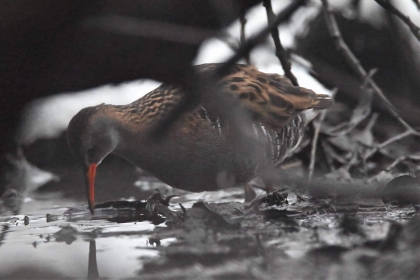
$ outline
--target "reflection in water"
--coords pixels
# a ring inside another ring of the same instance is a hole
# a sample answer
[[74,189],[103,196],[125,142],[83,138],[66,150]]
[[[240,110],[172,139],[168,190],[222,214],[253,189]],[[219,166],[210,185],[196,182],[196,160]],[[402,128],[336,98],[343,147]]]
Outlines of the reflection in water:
[[4,242],[4,240],[10,226],[8,225],[3,225],[2,230],[0,236],[0,247]]
[[89,243],[89,252],[88,271],[88,279],[97,279],[99,278],[99,274],[98,269],[96,255],[96,242],[95,240],[91,240]]
[[[23,211],[24,215],[8,216],[0,216],[0,279],[96,279],[103,277],[117,279],[133,277],[143,264],[139,259],[157,257],[159,253],[154,246],[146,245],[149,233],[153,232],[155,226],[148,221],[138,222],[115,223],[106,220],[93,220],[91,216],[85,215],[86,207],[78,207],[82,203],[56,199],[58,200],[32,200],[25,204]],[[68,217],[62,214],[70,208],[81,208],[80,213],[73,213]],[[112,209],[107,209],[104,214],[108,214]],[[61,205],[69,205],[72,207],[65,207]],[[116,212],[125,212],[126,210]]]
[[[361,239],[339,233],[340,214],[334,213],[310,214],[314,204],[304,201],[291,203],[287,209],[292,213],[304,213],[299,216],[293,216],[294,224],[286,223],[284,219],[249,215],[240,220],[244,226],[240,231],[223,229],[219,222],[215,224],[216,231],[207,229],[207,213],[215,210],[215,205],[208,204],[207,208],[194,207],[196,211],[188,211],[188,215],[178,229],[174,223],[154,225],[148,221],[139,222],[142,207],[140,202],[114,202],[107,208],[98,208],[98,217],[88,214],[85,206],[79,206],[75,203],[64,202],[45,206],[45,201],[30,209],[23,209],[31,223],[25,226],[25,215],[10,217],[0,217],[0,221],[5,221],[0,226],[0,279],[61,279],[65,278],[78,279],[97,279],[101,277],[113,279],[136,277],[149,277],[156,279],[160,275],[182,278],[188,274],[188,269],[211,270],[215,262],[232,270],[233,275],[239,271],[245,271],[251,267],[255,268],[255,264],[247,261],[261,262],[257,250],[267,248],[283,255],[289,259],[304,257],[310,249],[321,244],[338,245],[350,248]],[[393,208],[386,211],[385,206],[369,201],[357,209],[355,216],[361,221],[361,225],[369,240],[380,240],[385,238],[390,224],[388,220],[400,221],[411,217],[416,212],[410,208]],[[240,215],[243,210],[241,204],[231,202],[238,198],[239,190],[225,190],[213,193],[193,194],[179,198],[173,204],[177,202],[190,206],[198,200],[215,201],[219,202],[217,207],[227,218]],[[253,233],[261,235],[259,246],[255,238],[247,235]],[[315,227],[319,238],[314,242],[313,236]],[[122,217],[125,223],[113,221]],[[229,199],[230,203],[220,203]],[[60,206],[71,204],[69,208]],[[170,207],[180,211],[178,207]],[[223,234],[213,234],[219,231]],[[203,279],[205,274],[199,274]]]
[[28,216],[25,216],[24,219],[24,224],[25,226],[29,225],[30,220]]
[[77,236],[78,232],[76,229],[69,225],[67,225],[53,235],[57,239],[54,241],[59,242],[64,242],[68,245],[72,244],[73,242],[77,240],[76,234]]

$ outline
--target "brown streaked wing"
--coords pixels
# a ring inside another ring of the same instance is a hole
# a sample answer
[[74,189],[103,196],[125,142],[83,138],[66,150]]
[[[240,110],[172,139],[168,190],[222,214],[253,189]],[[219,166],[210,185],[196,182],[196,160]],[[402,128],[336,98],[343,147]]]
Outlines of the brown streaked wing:
[[[240,104],[245,110],[250,112],[254,119],[272,129],[278,131],[290,122],[290,119],[298,113],[304,110],[313,108],[318,109],[325,109],[331,106],[333,102],[329,96],[316,94],[311,90],[305,88],[293,86],[289,79],[283,76],[276,74],[267,74],[259,71],[254,66],[237,64],[233,67],[234,69],[220,81],[219,85],[222,87],[223,91],[236,97]],[[198,65],[199,72],[211,72],[216,68],[216,64]]]

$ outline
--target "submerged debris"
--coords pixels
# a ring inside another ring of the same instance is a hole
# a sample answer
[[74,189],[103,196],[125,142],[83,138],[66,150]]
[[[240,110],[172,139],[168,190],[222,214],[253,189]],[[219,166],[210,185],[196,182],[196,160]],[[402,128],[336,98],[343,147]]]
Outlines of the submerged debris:
[[62,227],[60,230],[53,235],[55,237],[55,241],[58,242],[64,242],[68,245],[72,244],[73,242],[77,240],[77,237],[78,231],[70,225],[69,225]]
[[30,220],[28,216],[25,216],[24,219],[24,224],[25,226],[29,225]]

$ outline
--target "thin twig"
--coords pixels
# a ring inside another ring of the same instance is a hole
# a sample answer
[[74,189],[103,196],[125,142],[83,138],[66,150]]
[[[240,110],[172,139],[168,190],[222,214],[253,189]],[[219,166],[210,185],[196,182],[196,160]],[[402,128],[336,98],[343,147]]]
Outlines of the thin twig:
[[363,82],[361,86],[362,89],[364,89],[368,86],[369,82],[377,72],[379,70],[376,68],[372,68],[368,73]]
[[402,133],[392,137],[384,142],[378,145],[379,150],[380,149],[385,147],[389,145],[394,142],[398,141],[404,138],[413,134],[412,131],[408,130],[406,130],[406,131]]
[[[275,53],[279,60],[281,64],[284,71],[286,77],[291,81],[294,86],[299,86],[298,82],[296,78],[293,74],[291,70],[291,63],[289,59],[288,55],[283,47],[280,39],[279,32],[278,28],[273,28],[271,31],[271,35],[274,43],[275,45],[276,51]],[[266,9],[267,17],[269,26],[274,20],[275,18],[275,15],[273,11],[272,6],[271,0],[263,0],[263,5]]]
[[316,150],[319,134],[323,120],[324,120],[327,110],[323,110],[321,113],[319,120],[320,121],[314,121],[313,124],[315,129],[312,144],[311,151],[311,155],[309,169],[308,180],[311,180],[313,176],[314,171],[316,154]]
[[378,119],[379,115],[378,113],[373,113],[369,121],[364,130],[365,131],[371,131],[373,127],[376,123],[377,119]]
[[[327,144],[327,141],[321,141],[321,144],[323,148],[324,156],[325,154],[327,164],[330,170],[330,172],[332,172],[336,171],[336,169],[334,165],[333,157],[331,156],[330,152],[332,149],[332,147]],[[329,149],[331,150],[326,150]]]
[[343,165],[347,163],[347,161],[344,157],[346,156],[339,155],[334,149],[328,141],[322,141],[323,150],[325,151],[325,152],[331,159],[336,161],[342,164]]
[[228,73],[230,68],[235,64],[243,57],[250,53],[252,49],[263,41],[271,31],[273,28],[277,28],[278,25],[287,20],[288,20],[299,7],[306,4],[307,0],[296,0],[291,2],[283,11],[278,14],[274,21],[262,30],[256,35],[247,40],[244,44],[240,46],[239,50],[218,69],[217,75],[222,77]]
[[[357,59],[343,39],[340,31],[337,24],[335,17],[333,13],[330,9],[328,5],[328,0],[322,0],[324,11],[325,18],[328,29],[335,42],[337,49],[341,52],[348,63],[354,70],[358,75],[361,80],[364,81],[368,75],[367,71],[363,67],[358,59]],[[372,79],[368,79],[371,87],[384,102],[388,109],[391,113],[407,130],[411,130],[414,134],[418,134],[399,114],[394,106],[387,98],[382,91]]]
[[[377,148],[373,149],[372,148],[370,145],[368,146],[361,142],[359,142],[359,144],[363,144],[366,149],[364,153],[361,156],[363,164],[364,174],[366,178],[367,176],[367,167],[366,165],[367,159],[377,151]],[[373,113],[368,123],[363,131],[363,133],[367,133],[367,132],[371,131],[377,120],[379,116],[379,114],[377,113]],[[371,153],[374,149],[374,151],[371,155]]]
[[370,88],[367,88],[367,85],[372,77],[377,71],[375,67],[374,69],[370,70],[368,74],[360,87],[364,94],[360,100],[358,105],[354,109],[351,117],[348,123],[343,123],[333,128],[323,131],[323,133],[333,137],[341,136],[345,135],[349,133],[363,121],[371,112],[371,104],[373,93]]
[[420,0],[412,0],[417,7],[418,10],[420,10]]
[[[420,28],[413,23],[408,16],[407,16],[402,13],[396,8],[387,0],[374,0],[380,5],[384,8],[384,9],[393,14],[402,20],[409,28],[413,34],[417,39],[420,43]],[[416,4],[419,5],[419,3],[415,1]]]
[[403,161],[407,159],[406,158],[405,156],[402,156],[396,159],[389,165],[385,168],[385,171],[389,172],[397,165]]
[[[245,28],[247,21],[243,12],[240,16],[240,26],[241,24],[240,33],[240,45],[243,45],[245,42]],[[250,55],[249,53],[245,55],[244,58],[247,64],[250,65]]]
[[409,136],[414,135],[419,136],[419,133],[415,131],[410,130],[406,130],[406,131],[394,136],[380,144],[379,144],[373,149],[368,153],[366,155],[366,159],[370,157],[374,154],[380,149],[382,149],[389,145],[393,143]]

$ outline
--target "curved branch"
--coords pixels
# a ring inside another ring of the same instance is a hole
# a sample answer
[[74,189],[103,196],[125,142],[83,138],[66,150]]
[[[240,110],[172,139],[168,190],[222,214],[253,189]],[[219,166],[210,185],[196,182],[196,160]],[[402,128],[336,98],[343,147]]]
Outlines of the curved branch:
[[[399,18],[408,26],[412,33],[417,39],[420,43],[420,27],[416,26],[410,19],[409,17],[405,15],[396,8],[387,0],[374,0],[385,9]],[[419,3],[415,2],[418,6],[420,8]]]

